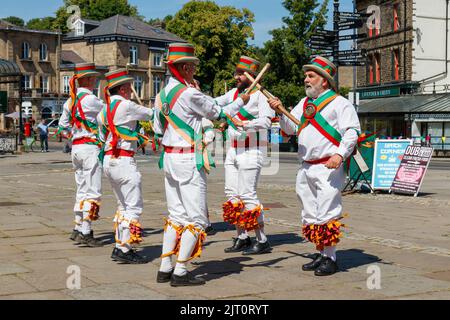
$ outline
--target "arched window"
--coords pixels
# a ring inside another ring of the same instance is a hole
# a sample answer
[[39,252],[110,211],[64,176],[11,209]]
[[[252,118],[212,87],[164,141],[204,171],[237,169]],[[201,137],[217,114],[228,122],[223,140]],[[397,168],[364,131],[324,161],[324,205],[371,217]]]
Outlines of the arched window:
[[41,43],[39,49],[39,57],[40,61],[48,61],[48,48],[46,44],[45,43]]
[[30,47],[29,43],[25,42],[23,42],[22,45],[22,51],[21,58],[24,59],[29,59],[31,58],[30,53]]

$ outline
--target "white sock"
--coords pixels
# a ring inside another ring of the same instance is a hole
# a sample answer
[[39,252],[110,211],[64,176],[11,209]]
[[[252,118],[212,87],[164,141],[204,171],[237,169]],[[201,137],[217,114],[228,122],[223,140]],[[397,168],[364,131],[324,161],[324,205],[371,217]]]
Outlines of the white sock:
[[261,225],[259,229],[255,229],[255,232],[257,240],[260,243],[265,243],[267,240],[267,238],[264,232],[264,227],[262,226]]
[[89,216],[89,211],[83,211],[83,223],[82,221],[81,231],[83,235],[89,235],[91,231],[91,224],[92,222],[88,219],[87,219]]
[[[173,251],[177,243],[176,241],[177,237],[177,233],[175,229],[170,225],[167,225],[166,231],[164,233],[163,239],[162,254],[165,254],[171,251]],[[172,256],[168,256],[161,259],[161,264],[160,269],[159,271],[167,273],[172,271],[173,270],[172,261]]]
[[334,261],[336,261],[336,246],[328,246],[324,248],[323,255],[326,257],[330,258]]
[[[185,230],[181,238],[181,243],[178,258],[179,261],[184,261],[190,258],[197,242],[197,234],[193,235],[191,231]],[[186,262],[177,262],[175,267],[174,274],[178,276],[182,276],[187,273],[187,269]]]
[[76,230],[80,232],[82,231],[81,225],[82,226],[83,213],[81,212],[75,212],[75,222],[76,224],[74,230]]
[[120,239],[123,245],[119,245],[119,249],[123,251],[121,252],[128,253],[126,252],[130,251],[131,247],[127,242],[130,238],[130,229],[128,225],[129,224],[124,221],[121,224],[120,229],[121,227],[121,237]]
[[236,228],[238,236],[239,239],[244,240],[248,238],[249,236],[246,230],[242,228],[240,228],[236,226]]

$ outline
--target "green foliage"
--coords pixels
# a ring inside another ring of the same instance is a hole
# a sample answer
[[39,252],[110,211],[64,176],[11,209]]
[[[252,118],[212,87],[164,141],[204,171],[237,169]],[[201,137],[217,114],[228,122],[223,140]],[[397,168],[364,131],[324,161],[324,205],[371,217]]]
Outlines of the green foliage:
[[154,18],[149,19],[147,22],[148,24],[162,28],[162,29],[166,29],[167,28],[167,24],[173,19],[173,16],[171,15],[167,15],[166,17],[162,19],[158,18],[154,19]]
[[304,73],[301,67],[310,61],[310,57],[313,52],[308,47],[306,43],[314,32],[316,28],[323,27],[326,22],[327,6],[328,0],[323,1],[322,5],[319,6],[319,1],[315,0],[284,0],[283,5],[289,12],[289,16],[283,18],[284,25],[280,28],[271,31],[272,39],[266,43],[263,52],[267,60],[271,65],[270,71],[265,79],[264,83],[269,90],[276,96],[280,98],[286,106],[296,105],[304,95]]
[[345,87],[341,86],[340,88],[339,86],[339,94],[344,97],[348,98],[348,95],[351,89],[350,87]]
[[63,32],[68,32],[67,22],[69,18],[73,13],[68,13],[67,8],[72,5],[78,5],[81,11],[81,17],[98,21],[103,20],[118,14],[120,15],[131,16],[142,18],[138,14],[137,6],[131,6],[127,0],[64,0],[64,5],[59,8],[56,12],[56,18],[53,24],[53,29],[61,30]]
[[10,17],[2,18],[0,19],[3,20],[12,24],[19,27],[24,27],[25,25],[25,24],[24,20],[18,17],[14,16],[8,16]]
[[167,23],[167,30],[179,36],[195,46],[196,51],[196,55],[200,60],[200,65],[196,77],[200,81],[203,90],[216,94],[223,92],[224,85],[224,81],[232,81],[232,74],[240,55],[252,53],[248,46],[247,39],[254,36],[252,25],[254,21],[254,14],[247,9],[240,10],[230,6],[220,6],[210,0],[202,1],[195,1],[194,0],[185,4],[181,10]]
[[42,18],[36,18],[32,19],[27,22],[26,26],[28,29],[37,30],[52,30],[55,19],[54,17],[46,17]]

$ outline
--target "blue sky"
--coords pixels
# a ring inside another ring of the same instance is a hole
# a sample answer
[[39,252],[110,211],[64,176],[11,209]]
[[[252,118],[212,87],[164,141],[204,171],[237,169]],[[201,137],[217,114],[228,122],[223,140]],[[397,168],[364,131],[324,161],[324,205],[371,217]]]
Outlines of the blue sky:
[[[249,43],[259,46],[262,46],[264,42],[271,38],[267,31],[280,27],[282,24],[282,17],[287,16],[288,13],[282,5],[282,0],[214,0],[220,5],[231,5],[240,8],[246,7],[252,11],[255,15],[255,22],[253,26],[255,31],[255,39]],[[63,2],[62,0],[26,0],[8,1],[2,0],[1,7],[0,17],[15,16],[20,17],[26,21],[32,18],[42,17],[52,15]],[[128,0],[131,4],[137,6],[140,14],[147,18],[145,19],[163,17],[169,14],[175,14],[189,0]],[[352,11],[352,0],[340,0],[340,11]],[[331,18],[333,7],[333,0],[329,0],[329,28],[331,28]]]

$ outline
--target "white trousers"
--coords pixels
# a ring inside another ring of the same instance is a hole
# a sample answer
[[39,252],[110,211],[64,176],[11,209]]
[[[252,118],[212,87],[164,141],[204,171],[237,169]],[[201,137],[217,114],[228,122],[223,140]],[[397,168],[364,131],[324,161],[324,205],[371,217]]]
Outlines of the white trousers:
[[164,166],[166,198],[169,214],[168,219],[177,225],[182,226],[193,225],[198,228],[205,229],[209,223],[207,207],[206,201],[207,197],[207,178],[205,170],[198,171],[196,167],[195,154],[188,154],[166,153],[164,156]]
[[[225,194],[229,201],[235,202],[241,200],[244,202],[246,210],[251,210],[261,205],[256,192],[258,180],[260,175],[263,163],[263,152],[256,148],[244,149],[246,148],[229,148],[224,165],[225,171]],[[262,212],[257,222],[263,222],[263,214]]]
[[344,170],[343,166],[337,169],[327,169],[324,164],[316,164],[314,165],[303,163],[297,175],[296,192],[303,205],[302,216],[302,224],[306,225],[315,224],[321,225],[338,218],[342,216],[342,199],[341,192],[345,179]]
[[104,171],[110,182],[118,204],[118,210],[122,215],[125,218],[129,220],[139,220],[143,210],[143,205],[141,179],[141,175],[138,170],[136,162],[133,157],[124,157],[114,158],[109,155],[105,156],[103,165]]
[[76,193],[76,201],[74,207],[74,211],[77,212],[89,211],[92,204],[86,200],[91,200],[99,202],[101,197],[101,183],[102,175],[101,166],[98,157],[100,149],[97,146],[84,144],[85,145],[76,145],[72,147],[72,161],[75,172],[75,179],[77,188]]

